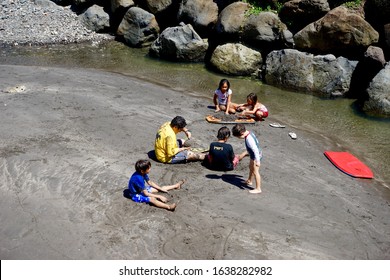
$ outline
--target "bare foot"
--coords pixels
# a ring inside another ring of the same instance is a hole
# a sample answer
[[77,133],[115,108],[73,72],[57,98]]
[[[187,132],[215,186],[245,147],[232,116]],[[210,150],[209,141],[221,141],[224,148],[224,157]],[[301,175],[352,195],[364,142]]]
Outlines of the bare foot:
[[176,204],[174,203],[169,205],[168,206],[168,210],[170,211],[174,211],[176,207]]
[[262,192],[260,188],[260,190],[258,189],[252,189],[254,190],[250,190],[249,193],[255,194],[260,193]]
[[177,189],[181,189],[181,187],[186,181],[186,179],[184,179],[180,180],[177,184]]
[[247,186],[252,186],[252,182],[248,180],[246,180],[245,183]]

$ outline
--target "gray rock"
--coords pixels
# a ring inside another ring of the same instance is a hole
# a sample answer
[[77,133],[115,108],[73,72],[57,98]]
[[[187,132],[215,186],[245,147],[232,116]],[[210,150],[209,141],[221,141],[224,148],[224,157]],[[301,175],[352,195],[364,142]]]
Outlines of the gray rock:
[[214,0],[184,0],[181,1],[177,17],[179,21],[187,24],[191,24],[198,34],[204,37],[206,37],[214,27],[217,21],[218,17],[218,8],[217,4],[212,1]]
[[288,49],[270,52],[266,59],[266,69],[265,80],[267,84],[299,91],[314,93],[319,95],[328,97],[335,96],[343,96],[348,92],[353,71],[357,65],[357,61],[350,61],[343,57],[336,58],[334,55],[320,55],[316,56],[296,50]]
[[164,11],[172,5],[174,1],[172,0],[142,0],[137,2],[141,3],[144,6],[146,6],[147,10],[154,14],[156,14],[160,13]]
[[50,0],[34,0],[34,3],[42,7],[55,9],[60,8],[56,3]]
[[145,47],[150,46],[153,42],[158,36],[160,29],[154,15],[140,8],[136,7],[131,7],[127,12],[119,26],[117,31],[117,35],[124,37],[125,42],[129,45],[133,47]]
[[129,8],[134,6],[135,5],[133,0],[111,0],[111,12],[114,13],[119,9],[121,10]]
[[235,2],[235,3],[228,5],[219,15],[215,30],[221,42],[234,40],[243,41],[247,44],[259,49],[269,49],[273,47],[289,46],[293,46],[292,33],[288,31],[287,27],[274,12],[261,12],[257,14],[249,14],[250,6],[248,3],[240,2]]
[[97,44],[105,40],[111,40],[114,38],[107,34],[99,34],[86,28],[77,15],[68,7],[59,6],[50,1],[42,0],[29,1],[11,0],[4,0],[1,4],[0,21],[0,45],[33,45],[56,44],[63,44],[89,42]]
[[204,60],[208,46],[208,43],[205,41],[198,35],[190,24],[185,25],[183,24],[182,26],[166,28],[158,37],[153,43],[150,48],[150,54],[154,56],[170,60],[180,61],[195,62],[205,61]]
[[238,43],[235,44],[229,43],[222,45],[218,46],[214,51],[211,57],[210,62],[214,67],[223,73],[231,75],[248,75],[255,74],[259,71],[262,64],[262,57],[260,52],[256,51]]
[[356,14],[351,12],[346,8],[341,6],[332,10],[319,20],[310,24],[296,34],[294,37],[295,44],[297,49],[318,53],[333,53],[342,54],[347,57],[354,51],[360,51],[363,53],[369,45],[378,42],[379,36],[378,32],[367,22],[363,18]]
[[287,30],[287,26],[283,23],[281,21],[277,15],[271,12],[261,12],[256,15],[250,15],[247,19],[243,27],[243,36],[246,41],[253,42],[260,45],[260,46],[265,43],[267,44],[274,43],[281,40],[283,38],[282,34],[284,30]]
[[298,31],[307,25],[323,17],[326,13],[330,11],[329,4],[327,0],[293,0],[285,3],[280,11],[279,16],[283,22],[292,22],[290,27],[294,30]]
[[364,103],[363,110],[385,116],[390,116],[390,63],[387,63],[384,69],[381,70],[374,78],[370,84],[367,93],[368,91],[369,100]]
[[348,97],[357,99],[361,101],[368,100],[367,89],[369,85],[372,80],[383,68],[386,63],[383,51],[382,49],[378,47],[370,46],[365,53],[363,59],[359,61],[351,79],[350,91]]
[[94,6],[89,7],[84,13],[80,15],[80,17],[82,21],[88,29],[89,29],[96,32],[106,32],[110,27],[110,18],[108,13],[104,11],[104,8],[97,5],[92,5]]
[[249,9],[249,4],[242,2],[235,2],[225,7],[219,15],[216,25],[215,29],[217,33],[220,37],[228,37],[225,39],[234,38],[239,38],[242,34],[242,30],[243,24],[246,19],[246,13]]
[[384,26],[384,31],[385,41],[388,48],[390,48],[390,23],[386,24]]

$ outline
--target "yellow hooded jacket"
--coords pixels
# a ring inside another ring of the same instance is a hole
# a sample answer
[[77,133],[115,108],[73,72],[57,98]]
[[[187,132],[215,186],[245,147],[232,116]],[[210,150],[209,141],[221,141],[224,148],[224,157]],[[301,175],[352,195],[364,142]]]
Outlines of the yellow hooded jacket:
[[155,144],[155,153],[157,158],[159,162],[167,163],[171,161],[173,156],[177,154],[179,150],[177,143],[177,140],[176,135],[171,126],[170,127],[170,122],[165,122],[159,129],[156,135]]

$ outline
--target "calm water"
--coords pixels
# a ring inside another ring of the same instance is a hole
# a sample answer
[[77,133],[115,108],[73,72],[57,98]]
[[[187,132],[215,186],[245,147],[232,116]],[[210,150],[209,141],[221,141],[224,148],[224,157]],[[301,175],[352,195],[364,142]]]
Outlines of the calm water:
[[[355,110],[354,101],[346,99],[325,99],[299,93],[282,90],[266,85],[255,79],[238,77],[228,77],[233,88],[235,102],[243,102],[248,93],[255,92],[259,98],[270,110],[272,118],[291,127],[297,127],[314,132],[318,136],[325,137],[335,150],[347,150],[354,154],[373,169],[375,177],[389,188],[390,184],[390,119],[382,119],[370,117]],[[43,47],[27,47],[1,50],[0,57],[0,64],[58,66],[102,69],[121,73],[164,85],[191,95],[210,97],[210,106],[212,94],[221,78],[227,77],[207,70],[203,63],[173,63],[157,60],[149,57],[146,50],[129,48],[118,42],[111,42],[103,46],[95,47],[87,45],[78,45]]]

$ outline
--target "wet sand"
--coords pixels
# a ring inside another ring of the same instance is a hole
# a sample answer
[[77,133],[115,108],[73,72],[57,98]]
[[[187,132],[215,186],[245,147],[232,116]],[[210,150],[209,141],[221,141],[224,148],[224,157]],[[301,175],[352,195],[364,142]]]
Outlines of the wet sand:
[[[179,202],[175,213],[144,204],[137,204],[123,197],[122,192],[134,170],[134,162],[151,155],[155,133],[160,125],[178,115],[185,117],[196,142],[206,146],[215,139],[220,125],[210,124],[203,119],[210,112],[211,99],[189,96],[181,92],[122,75],[94,70],[0,65],[0,224],[0,259],[7,259],[307,259],[390,259],[390,192],[377,181],[352,178],[337,170],[323,155],[324,150],[333,149],[335,144],[328,139],[286,124],[286,128],[272,128],[268,124],[276,120],[270,116],[266,121],[248,126],[258,137],[263,148],[264,157],[261,168],[263,194],[249,194],[243,183],[248,173],[248,157],[242,161],[237,170],[229,172],[210,171],[197,162],[179,165],[168,165],[152,161],[151,180],[167,186],[184,178],[188,180],[181,190],[173,190],[168,195],[173,202]],[[238,154],[244,150],[244,142],[232,137],[229,142]],[[287,134],[293,130],[299,138],[292,140]]]

